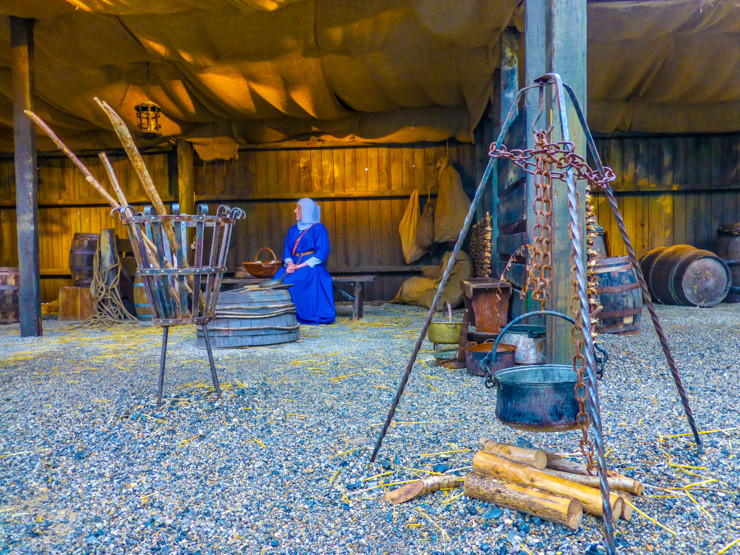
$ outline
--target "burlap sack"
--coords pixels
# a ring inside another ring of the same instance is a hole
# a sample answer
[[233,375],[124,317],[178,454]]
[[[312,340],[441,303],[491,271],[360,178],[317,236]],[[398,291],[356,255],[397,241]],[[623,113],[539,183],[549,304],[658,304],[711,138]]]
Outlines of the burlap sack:
[[[431,307],[443,272],[446,267],[452,252],[446,252],[441,265],[437,266],[437,271],[432,270],[432,266],[425,266],[422,270],[426,269],[425,275],[439,275],[436,279],[415,276],[408,279],[404,282],[392,302],[403,304],[423,306],[427,308]],[[460,281],[472,277],[473,266],[471,258],[465,253],[461,251],[453,267],[445,289],[441,295],[435,310],[442,310],[448,301],[455,308],[463,302],[463,295],[460,285]]]
[[428,197],[423,209],[421,215],[417,229],[416,237],[417,245],[425,251],[434,243],[435,236],[434,225],[434,210],[435,212],[434,202]]
[[414,190],[411,195],[398,229],[400,236],[404,259],[408,265],[419,259],[426,252],[417,243],[417,229],[419,222],[419,199],[418,190]]
[[447,158],[442,158],[437,162],[438,174],[438,195],[434,218],[434,229],[435,241],[440,243],[457,241],[470,206],[470,199],[463,189],[460,175],[449,163]]

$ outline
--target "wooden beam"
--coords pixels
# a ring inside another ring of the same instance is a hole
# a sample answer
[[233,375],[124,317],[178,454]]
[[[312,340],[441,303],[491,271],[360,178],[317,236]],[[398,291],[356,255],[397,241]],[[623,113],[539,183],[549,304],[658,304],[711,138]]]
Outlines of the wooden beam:
[[[547,35],[547,24],[548,0],[526,0],[525,5],[525,85],[531,85],[536,78],[546,73],[548,68],[546,51]],[[526,91],[525,106],[526,148],[534,148],[534,137],[531,130],[538,115],[538,94],[536,90]],[[534,227],[536,223],[533,207],[535,192],[534,177],[530,174],[526,174],[526,210],[527,232],[528,241],[532,240]],[[529,290],[522,303],[524,313],[539,309],[539,303],[533,300]],[[548,126],[547,114],[543,114],[536,124],[540,126]],[[529,323],[534,323],[531,318]]]
[[10,16],[11,45],[11,68],[13,99],[14,154],[15,166],[16,192],[17,234],[20,281],[19,291],[20,333],[21,337],[42,336],[39,264],[38,212],[37,202],[38,184],[35,129],[30,119],[24,114],[24,110],[33,110],[32,99],[34,92],[34,73],[33,20]]
[[[564,82],[572,87],[582,109],[586,114],[587,40],[587,21],[586,0],[549,0],[548,35],[547,50],[551,72],[558,73]],[[566,183],[555,180],[552,207],[553,213],[553,275],[551,295],[551,309],[565,314],[569,312],[574,292],[570,275],[570,255],[573,245],[568,233],[569,214]],[[549,342],[548,360],[560,363],[566,363],[573,360],[575,350],[569,326],[564,326],[551,318],[547,320]],[[574,143],[576,153],[586,158],[585,137],[569,98],[566,103],[570,135],[570,141]],[[562,140],[555,97],[553,89],[551,111],[554,123],[553,142]],[[579,212],[582,233],[585,229],[585,184],[581,181],[578,186],[581,202]],[[585,233],[580,239],[585,245]]]

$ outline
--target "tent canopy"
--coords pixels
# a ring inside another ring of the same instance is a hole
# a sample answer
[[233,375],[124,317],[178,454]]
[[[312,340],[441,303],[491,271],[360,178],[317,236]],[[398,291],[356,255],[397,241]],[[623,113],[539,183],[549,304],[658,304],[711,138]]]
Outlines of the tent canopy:
[[[132,127],[135,123],[135,105],[150,99],[162,107],[163,137],[183,137],[219,158],[243,144],[313,139],[394,143],[456,139],[468,142],[492,95],[500,32],[508,26],[522,27],[520,0],[230,0],[6,0],[0,4],[0,16],[34,17],[36,110],[74,149],[120,147],[103,113],[92,100],[97,95],[117,110]],[[595,131],[631,130],[653,132],[720,132],[740,130],[740,8],[735,0],[652,0],[589,3],[588,104],[590,126]],[[0,151],[13,150],[9,17],[1,17],[0,28]],[[40,149],[53,147],[46,139],[40,139]]]

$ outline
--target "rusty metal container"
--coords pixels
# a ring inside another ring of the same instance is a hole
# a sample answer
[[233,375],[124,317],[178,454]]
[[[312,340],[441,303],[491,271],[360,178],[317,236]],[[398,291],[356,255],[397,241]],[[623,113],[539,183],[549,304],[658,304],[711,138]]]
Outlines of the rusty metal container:
[[[488,372],[481,367],[481,362],[492,350],[494,343],[492,342],[477,344],[468,344],[465,348],[465,361],[468,374],[478,376],[489,376]],[[497,347],[495,356],[493,360],[492,372],[513,366],[516,348],[515,346],[501,343]]]
[[71,275],[75,286],[89,286],[92,282],[94,271],[94,258],[97,250],[99,239],[99,234],[95,233],[74,233],[69,256],[69,266]]
[[546,326],[542,325],[514,325],[509,328],[504,339],[507,343],[516,346],[515,363],[522,365],[540,364],[545,363]]

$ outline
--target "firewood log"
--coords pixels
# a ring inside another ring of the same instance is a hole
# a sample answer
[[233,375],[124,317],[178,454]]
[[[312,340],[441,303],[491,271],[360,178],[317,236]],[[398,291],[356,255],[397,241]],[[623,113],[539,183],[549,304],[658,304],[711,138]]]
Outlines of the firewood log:
[[465,494],[471,497],[495,503],[500,506],[515,510],[576,529],[581,525],[583,510],[579,500],[554,494],[549,492],[478,473],[474,471],[467,474],[463,486]]
[[512,461],[528,465],[541,470],[547,465],[547,456],[544,450],[523,448],[507,444],[499,443],[492,440],[487,440],[481,437],[480,442],[482,450],[488,453],[500,456]]
[[[555,494],[576,498],[582,503],[584,511],[599,517],[603,516],[603,510],[601,494],[598,489],[582,485],[559,477],[553,476],[528,466],[519,464],[480,450],[473,458],[473,469],[484,474],[501,478],[532,487],[540,488]],[[624,502],[618,495],[610,493],[610,503],[612,511],[612,520],[616,521],[620,515]]]
[[621,490],[618,494],[625,502],[622,511],[621,518],[627,521],[630,521],[632,517],[633,511],[632,505],[633,501],[633,496],[629,493]]
[[423,495],[443,489],[453,489],[458,487],[463,483],[463,478],[456,475],[446,474],[429,476],[412,482],[394,490],[387,492],[382,499],[390,502],[396,504],[404,503]]
[[[619,490],[619,492],[628,492],[635,495],[641,495],[642,491],[642,485],[640,482],[628,477],[620,475],[613,475],[609,472],[607,480],[610,490]],[[596,488],[600,488],[600,480],[598,475],[591,476],[591,475],[574,474],[549,468],[545,468],[541,470],[548,474],[569,480],[576,483]]]
[[573,474],[590,475],[585,464],[579,463],[547,451],[545,451],[547,459],[547,468]]

